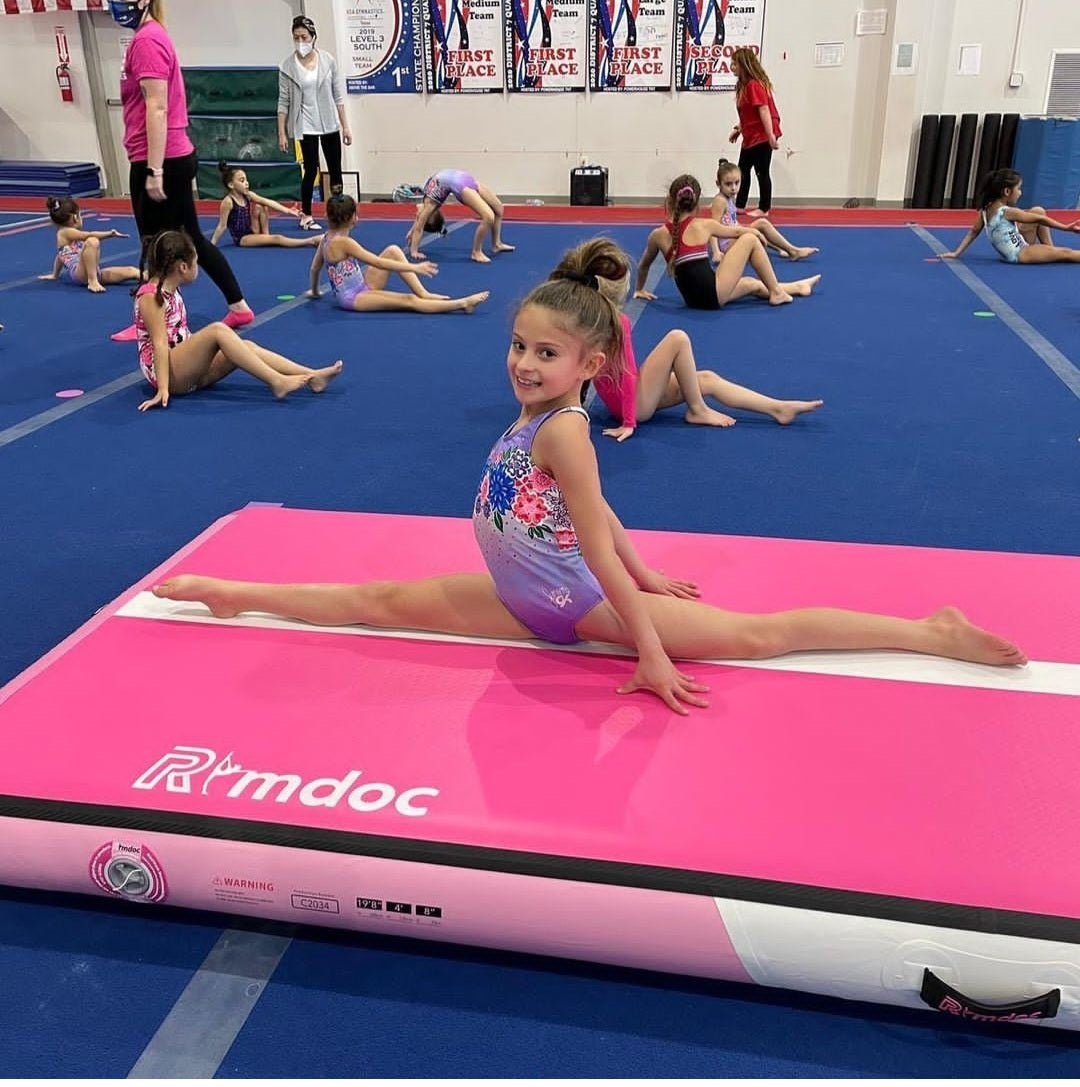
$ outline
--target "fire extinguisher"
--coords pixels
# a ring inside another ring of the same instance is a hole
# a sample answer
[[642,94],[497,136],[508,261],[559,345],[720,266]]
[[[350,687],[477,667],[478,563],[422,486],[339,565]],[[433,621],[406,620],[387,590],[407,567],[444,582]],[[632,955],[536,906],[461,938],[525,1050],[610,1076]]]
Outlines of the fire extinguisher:
[[56,68],[56,76],[58,85],[60,90],[62,102],[70,103],[74,101],[73,94],[72,83],[68,65],[65,63],[61,63]]

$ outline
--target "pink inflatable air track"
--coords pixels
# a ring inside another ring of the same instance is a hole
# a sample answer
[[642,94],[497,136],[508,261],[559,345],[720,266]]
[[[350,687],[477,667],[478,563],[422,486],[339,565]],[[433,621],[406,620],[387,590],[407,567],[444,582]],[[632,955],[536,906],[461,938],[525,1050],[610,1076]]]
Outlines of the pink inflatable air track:
[[956,1015],[1080,1026],[1080,559],[654,532],[633,533],[647,562],[699,580],[706,600],[734,609],[764,611],[818,603],[920,616],[947,602],[1017,641],[1033,660],[1028,669],[1000,670],[895,653],[802,655],[775,662],[693,664],[689,670],[711,686],[710,707],[679,718],[651,696],[615,696],[632,663],[608,647],[555,648],[362,630],[325,630],[254,615],[216,621],[199,605],[162,603],[144,590],[170,573],[187,571],[255,580],[355,581],[481,569],[468,520],[251,508],[223,519],[0,692],[0,881],[553,954],[936,1008]]

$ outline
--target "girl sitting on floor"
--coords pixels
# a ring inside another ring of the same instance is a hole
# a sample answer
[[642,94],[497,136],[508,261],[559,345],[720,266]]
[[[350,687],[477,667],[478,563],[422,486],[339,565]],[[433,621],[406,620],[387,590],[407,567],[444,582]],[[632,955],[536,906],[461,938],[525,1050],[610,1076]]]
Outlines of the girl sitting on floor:
[[[336,194],[325,204],[329,228],[312,260],[310,296],[320,297],[319,277],[324,264],[338,307],[352,311],[407,310],[423,313],[442,313],[459,310],[470,313],[490,295],[487,291],[456,298],[427,291],[418,276],[432,277],[439,271],[432,261],[410,264],[400,246],[390,245],[377,255],[365,249],[349,235],[357,220],[356,202],[351,196]],[[388,290],[387,285],[391,273],[397,273],[411,293]]]
[[300,218],[302,213],[297,209],[290,209],[271,199],[263,197],[252,191],[246,172],[240,167],[221,161],[217,166],[227,192],[220,204],[219,220],[210,240],[215,246],[227,229],[235,245],[247,247],[305,247],[318,245],[322,235],[308,238],[294,238],[270,233],[268,209],[276,210],[282,214]]
[[978,200],[980,211],[974,223],[955,250],[941,252],[942,259],[956,259],[968,248],[985,228],[994,249],[1005,262],[1014,264],[1064,262],[1080,262],[1080,249],[1054,245],[1050,229],[1080,233],[1080,218],[1067,226],[1048,217],[1044,208],[1037,206],[1025,211],[1016,206],[1022,193],[1022,177],[1014,170],[1006,168],[993,171],[984,179]]
[[55,280],[66,279],[95,293],[103,293],[107,286],[140,279],[139,268],[132,266],[100,267],[100,241],[111,238],[125,238],[130,236],[113,229],[106,231],[86,231],[82,229],[82,218],[78,203],[69,197],[59,198],[54,196],[47,199],[46,204],[52,222],[57,225],[56,242],[58,250],[51,272],[37,277],[42,280]]
[[[700,183],[693,176],[683,174],[670,184],[667,202],[668,220],[649,234],[646,247],[638,264],[635,297],[655,301],[656,295],[644,289],[648,273],[658,254],[664,253],[671,274],[687,306],[695,309],[714,310],[742,297],[753,296],[767,300],[772,306],[791,302],[795,296],[808,296],[820,279],[820,275],[785,283],[778,282],[760,234],[727,226],[711,218],[696,217],[701,195]],[[724,258],[714,271],[709,259],[708,244],[711,238],[734,238]],[[759,278],[742,275],[748,262]]]
[[177,231],[164,231],[151,239],[146,250],[149,280],[135,291],[135,322],[140,370],[156,393],[139,405],[139,411],[168,406],[172,396],[184,395],[211,386],[238,368],[267,384],[279,400],[305,385],[318,394],[343,370],[342,360],[322,369],[309,368],[243,339],[223,322],[215,322],[191,334],[180,287],[194,282],[199,272],[195,245],[187,234]]

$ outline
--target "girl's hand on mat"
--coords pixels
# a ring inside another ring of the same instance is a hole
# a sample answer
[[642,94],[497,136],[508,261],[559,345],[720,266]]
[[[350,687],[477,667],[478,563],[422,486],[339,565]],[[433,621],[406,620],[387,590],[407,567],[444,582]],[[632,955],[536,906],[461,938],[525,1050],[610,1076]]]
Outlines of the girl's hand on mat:
[[141,403],[138,408],[139,411],[144,412],[156,406],[167,408],[169,401],[169,394],[167,389],[159,389],[154,397]]
[[656,300],[657,296],[651,292],[643,289],[641,290],[635,290],[633,297],[636,299],[641,299],[649,301]]
[[110,230],[110,237],[119,238],[126,238],[130,236],[129,234],[123,233],[119,231],[115,229]]
[[38,280],[48,280],[50,281],[59,279],[59,275],[52,273],[48,273],[37,276]]
[[944,260],[947,259],[955,259],[958,257],[958,253],[955,251],[946,251],[939,254],[940,259]]
[[654,660],[639,659],[633,678],[616,690],[620,694],[628,694],[641,690],[650,691],[659,697],[674,711],[685,716],[689,712],[683,703],[701,708],[708,707],[708,702],[699,696],[699,692],[708,692],[708,687],[694,681],[693,677],[678,671],[666,655],[661,654]]
[[435,276],[438,272],[438,266],[433,262],[425,260],[413,266],[413,270],[416,274],[428,277]]
[[610,428],[602,430],[602,435],[612,437],[618,442],[621,443],[633,435],[635,428],[631,427],[622,426],[617,428]]
[[643,591],[659,595],[667,595],[690,599],[699,598],[701,594],[697,584],[688,580],[668,577],[663,571],[648,570],[646,575],[639,581],[639,588]]

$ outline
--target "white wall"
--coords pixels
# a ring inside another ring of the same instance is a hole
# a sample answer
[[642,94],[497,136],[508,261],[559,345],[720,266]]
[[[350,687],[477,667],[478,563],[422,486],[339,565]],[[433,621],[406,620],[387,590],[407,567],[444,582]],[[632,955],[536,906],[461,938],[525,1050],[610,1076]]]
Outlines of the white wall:
[[[910,189],[914,142],[923,112],[1041,112],[1044,106],[1052,49],[1080,48],[1079,0],[767,0],[764,61],[776,86],[786,146],[797,153],[773,159],[777,197],[801,201],[859,199],[898,203]],[[566,198],[569,169],[584,157],[608,165],[615,199],[658,197],[673,174],[690,169],[708,186],[735,113],[731,94],[669,94],[641,95],[596,94],[420,96],[410,95],[349,96],[348,111],[357,145],[346,151],[346,168],[360,171],[364,192],[386,192],[402,181],[420,183],[431,170],[455,163],[472,169],[503,194]],[[77,24],[73,15],[0,17],[0,157],[100,160]],[[170,5],[169,24],[184,65],[276,65],[290,49],[289,26],[293,11],[302,6],[320,27],[320,44],[337,53],[332,0],[183,0]],[[55,86],[53,26],[67,25],[77,103],[61,106]],[[856,12],[863,7],[888,10],[888,34],[855,37]],[[890,74],[894,45],[902,40],[919,45],[919,67],[913,77]],[[1027,4],[1018,67],[1026,78],[1020,91],[1007,87],[1020,4]],[[844,66],[825,69],[812,66],[815,42],[844,42]],[[971,78],[956,74],[959,45],[982,45],[982,73]],[[95,17],[98,35],[119,33],[104,17]]]

